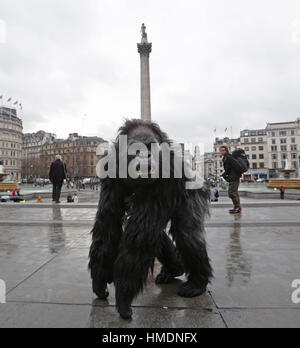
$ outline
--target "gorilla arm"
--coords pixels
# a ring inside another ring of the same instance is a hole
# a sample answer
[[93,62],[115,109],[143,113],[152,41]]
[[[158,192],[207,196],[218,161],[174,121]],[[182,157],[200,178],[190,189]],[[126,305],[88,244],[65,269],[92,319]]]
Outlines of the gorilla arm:
[[116,180],[107,178],[102,181],[99,205],[95,223],[92,233],[92,242],[89,255],[90,259],[89,266],[93,283],[93,290],[99,298],[105,298],[109,295],[106,291],[107,283],[112,283],[114,277],[113,273],[114,263],[117,257],[120,240],[122,236],[122,221],[124,213],[122,191]]

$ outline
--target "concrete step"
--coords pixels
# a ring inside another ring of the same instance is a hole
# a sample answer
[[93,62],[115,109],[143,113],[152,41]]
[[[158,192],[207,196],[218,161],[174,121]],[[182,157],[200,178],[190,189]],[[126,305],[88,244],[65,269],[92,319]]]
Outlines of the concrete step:
[[[93,203],[87,203],[71,204],[63,203],[58,205],[54,203],[44,203],[40,204],[36,203],[28,203],[24,204],[14,203],[0,203],[0,209],[2,208],[15,209],[13,208],[24,209],[34,209],[32,208],[41,209],[97,209],[99,204]],[[267,201],[242,202],[242,206],[245,208],[280,207],[300,207],[300,201],[296,201],[282,200],[275,201],[265,200]],[[225,203],[219,202],[221,203],[212,203],[211,206],[214,209],[223,209],[232,208],[232,203]]]

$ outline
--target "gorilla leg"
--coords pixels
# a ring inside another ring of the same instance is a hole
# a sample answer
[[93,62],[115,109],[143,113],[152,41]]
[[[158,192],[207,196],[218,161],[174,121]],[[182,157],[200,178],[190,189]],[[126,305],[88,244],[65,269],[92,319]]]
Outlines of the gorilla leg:
[[113,266],[117,257],[119,245],[122,234],[122,218],[123,212],[120,206],[121,199],[118,196],[120,191],[106,181],[102,184],[100,200],[95,224],[92,233],[92,243],[89,256],[90,256],[89,268],[91,272],[91,276],[93,283],[93,292],[101,299],[106,299],[109,294],[107,291],[107,284],[113,282]]
[[146,204],[140,201],[133,210],[128,213],[128,218],[125,224],[125,229],[120,246],[118,258],[115,263],[114,277],[114,281],[116,289],[116,300],[117,308],[121,316],[125,319],[130,319],[132,315],[131,305],[134,298],[142,291],[147,280],[150,269],[156,256],[157,246],[159,242],[159,231],[163,230],[165,226],[162,226],[161,218],[158,216],[159,212],[155,205],[150,207],[146,199]]
[[116,297],[117,308],[122,318],[126,319],[130,319],[132,315],[131,304],[134,299],[143,289],[148,277],[149,270],[153,261],[153,254],[147,254],[141,250],[130,251],[129,249],[123,249],[115,264],[115,275]]
[[[171,233],[174,237],[178,249],[182,258],[186,272],[188,276],[188,281],[179,288],[178,294],[183,297],[193,297],[202,295],[206,291],[208,283],[212,277],[212,268],[207,254],[205,238],[204,237],[203,216],[201,216],[201,207],[196,206],[192,207],[188,204],[186,204],[179,210],[176,218],[172,222]],[[195,210],[197,207],[200,211]]]
[[161,232],[159,245],[158,247],[157,258],[162,265],[161,271],[156,279],[156,284],[167,284],[173,281],[175,277],[181,276],[184,272],[184,268],[179,254],[173,242],[169,237],[165,231]]

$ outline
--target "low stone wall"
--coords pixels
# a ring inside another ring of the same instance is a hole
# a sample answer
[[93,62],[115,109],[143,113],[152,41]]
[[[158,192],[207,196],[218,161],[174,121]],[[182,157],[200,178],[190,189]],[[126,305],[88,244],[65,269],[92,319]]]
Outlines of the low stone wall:
[[[241,190],[243,191],[239,191],[240,197],[245,197],[255,199],[280,199],[280,193],[279,191],[275,192],[255,192],[245,191]],[[292,200],[300,200],[300,190],[299,193],[285,193],[285,199]],[[221,196],[223,197],[228,196],[228,195],[227,191],[221,191]]]
[[7,183],[1,182],[0,185],[0,192],[5,192],[12,191],[18,188],[17,184],[15,183]]
[[[36,193],[21,195],[24,197],[25,201],[37,200],[39,196],[41,196],[43,200],[44,199],[52,198],[52,192],[47,192],[49,193]],[[66,198],[69,194],[73,195],[78,192],[75,190],[71,190],[73,191],[64,191],[61,193],[61,197]]]

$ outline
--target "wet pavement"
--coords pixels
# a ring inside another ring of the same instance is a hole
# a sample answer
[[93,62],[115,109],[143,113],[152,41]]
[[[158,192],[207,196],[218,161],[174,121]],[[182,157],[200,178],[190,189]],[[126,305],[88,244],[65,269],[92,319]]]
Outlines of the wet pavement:
[[[97,208],[60,208],[56,206],[52,208],[10,208],[0,205],[0,278],[6,282],[7,290],[7,304],[0,304],[0,327],[84,327],[103,328],[126,327],[177,328],[190,327],[194,328],[211,327],[300,327],[300,305],[292,302],[292,282],[300,277],[300,225],[298,224],[299,206],[289,207],[246,207],[241,218],[230,216],[225,208],[213,208],[211,217],[207,222],[207,237],[209,254],[212,260],[215,276],[207,294],[195,299],[185,299],[177,296],[177,288],[184,279],[177,279],[172,285],[155,286],[153,275],[149,275],[148,283],[143,295],[137,298],[134,303],[134,316],[131,322],[121,320],[115,310],[114,287],[110,286],[110,295],[107,301],[98,301],[91,291],[91,283],[87,268],[90,233]],[[82,202],[96,203],[98,193],[84,193],[80,196]],[[155,272],[159,271],[158,263]],[[278,227],[273,221],[278,221]],[[222,203],[228,202],[225,198]]]

